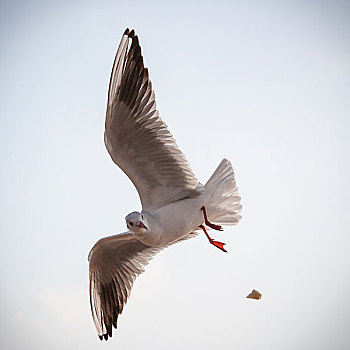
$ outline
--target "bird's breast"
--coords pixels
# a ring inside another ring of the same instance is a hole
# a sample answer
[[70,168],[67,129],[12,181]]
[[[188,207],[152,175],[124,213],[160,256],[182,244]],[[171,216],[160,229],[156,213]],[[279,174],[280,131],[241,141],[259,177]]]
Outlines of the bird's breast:
[[157,222],[159,233],[158,235],[159,239],[159,245],[168,244],[184,237],[190,233],[203,223],[204,219],[201,210],[200,210],[203,204],[200,196],[195,198],[187,198],[167,205],[155,211],[154,216]]

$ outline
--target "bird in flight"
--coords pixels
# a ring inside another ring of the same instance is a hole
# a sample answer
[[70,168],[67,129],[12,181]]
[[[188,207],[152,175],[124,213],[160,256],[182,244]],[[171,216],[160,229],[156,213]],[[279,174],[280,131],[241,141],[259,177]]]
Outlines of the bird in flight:
[[89,252],[90,301],[92,316],[100,340],[112,338],[112,327],[117,328],[117,320],[127,301],[134,281],[155,254],[174,243],[188,239],[197,235],[198,231],[202,230],[211,244],[225,252],[224,243],[215,240],[209,236],[207,229],[222,230],[222,225],[236,225],[240,219],[241,206],[232,164],[224,158],[206,184],[202,185],[196,177],[184,155],[178,147],[172,135],[159,115],[148,71],[144,64],[138,37],[133,30],[126,29],[121,39],[113,65],[109,85],[104,137],[105,145],[112,159],[130,179],[138,191],[142,206],[142,212],[132,212],[125,217],[128,231],[100,239]]

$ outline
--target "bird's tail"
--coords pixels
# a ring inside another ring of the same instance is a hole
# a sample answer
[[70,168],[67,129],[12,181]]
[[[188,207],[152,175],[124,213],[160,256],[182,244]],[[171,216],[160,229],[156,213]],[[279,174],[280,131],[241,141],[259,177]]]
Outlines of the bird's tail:
[[234,225],[238,223],[241,218],[241,212],[242,206],[240,203],[241,198],[238,193],[233,169],[231,163],[227,159],[223,159],[213,174],[205,185],[205,188],[208,195],[208,199],[206,205],[205,205],[209,221],[225,225]]

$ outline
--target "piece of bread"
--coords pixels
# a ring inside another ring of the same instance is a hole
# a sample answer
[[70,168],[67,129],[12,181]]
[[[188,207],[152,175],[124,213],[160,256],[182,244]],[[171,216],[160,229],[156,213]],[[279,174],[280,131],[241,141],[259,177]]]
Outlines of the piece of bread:
[[251,293],[245,298],[248,298],[258,300],[262,298],[262,294],[256,290],[254,288]]

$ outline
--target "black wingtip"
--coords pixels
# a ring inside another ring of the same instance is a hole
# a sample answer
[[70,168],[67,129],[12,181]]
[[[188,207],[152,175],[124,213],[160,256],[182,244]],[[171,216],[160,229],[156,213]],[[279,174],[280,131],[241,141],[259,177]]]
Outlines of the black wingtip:
[[104,339],[107,341],[108,339],[108,334],[103,334]]
[[102,335],[98,335],[99,339],[102,341],[103,340],[103,336]]
[[131,48],[133,48],[137,46],[139,46],[139,42],[138,37],[136,34],[132,39],[132,43]]
[[131,38],[133,38],[135,36],[135,32],[134,29],[132,30],[131,31],[128,36]]
[[124,31],[123,35],[128,35],[129,33],[129,28],[126,28],[125,33]]
[[148,68],[146,66],[143,71],[145,81],[146,80],[148,80],[149,76],[148,72]]

